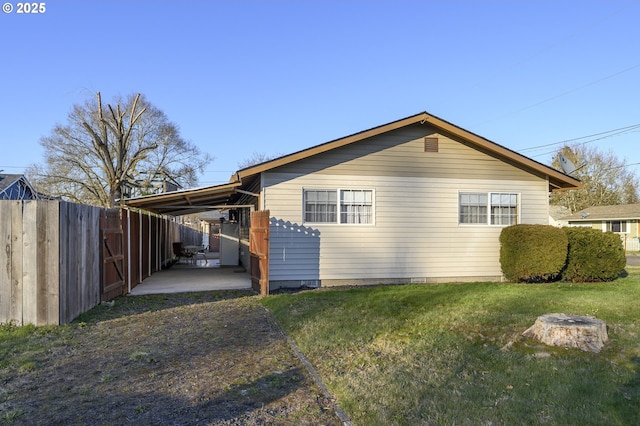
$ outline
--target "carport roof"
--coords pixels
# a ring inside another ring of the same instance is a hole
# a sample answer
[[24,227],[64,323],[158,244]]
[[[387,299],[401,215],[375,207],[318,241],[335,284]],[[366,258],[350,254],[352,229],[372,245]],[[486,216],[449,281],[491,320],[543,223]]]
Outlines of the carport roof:
[[124,200],[125,205],[135,208],[138,208],[160,214],[174,215],[175,216],[197,213],[213,209],[218,209],[227,207],[238,207],[230,205],[232,198],[238,195],[236,189],[243,185],[239,182],[235,182],[220,185],[175,191],[154,195],[143,196]]

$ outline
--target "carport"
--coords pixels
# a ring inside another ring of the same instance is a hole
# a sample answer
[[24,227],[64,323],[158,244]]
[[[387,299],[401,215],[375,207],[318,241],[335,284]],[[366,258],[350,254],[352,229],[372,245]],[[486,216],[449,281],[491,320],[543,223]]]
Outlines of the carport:
[[[219,253],[206,252],[207,259],[181,260],[169,268],[154,273],[131,290],[131,295],[236,289],[239,290],[252,288],[251,263],[248,255],[241,259],[238,265],[221,265]],[[242,184],[237,182],[221,185],[162,193],[123,200],[123,204],[129,208],[145,210],[162,216],[180,216],[214,210],[233,210],[240,226],[248,227],[250,214],[258,207],[258,195],[241,189]],[[249,253],[248,235],[242,239],[243,232],[237,239]],[[252,287],[259,291],[261,288],[259,284]]]

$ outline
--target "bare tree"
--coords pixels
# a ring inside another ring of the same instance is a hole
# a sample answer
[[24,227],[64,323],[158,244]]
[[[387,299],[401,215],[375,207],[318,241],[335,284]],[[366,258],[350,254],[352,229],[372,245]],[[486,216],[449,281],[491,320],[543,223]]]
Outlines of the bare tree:
[[83,105],[75,105],[69,115],[67,125],[55,125],[50,136],[42,137],[41,144],[45,150],[45,165],[32,165],[27,172],[34,185],[40,191],[72,201],[110,207],[115,206],[118,200],[127,195],[153,193],[159,182],[170,181],[185,186],[196,185],[197,176],[212,159],[206,154],[202,154],[197,147],[180,136],[178,127],[169,121],[163,112],[151,104],[140,94],[128,96],[125,100],[118,98],[111,104],[104,105],[99,91],[95,100],[89,100]]
[[[621,161],[611,152],[605,154],[592,147],[583,145],[565,146],[557,152],[571,161],[578,169],[571,175],[581,181],[583,185],[580,189],[552,193],[550,204],[565,206],[571,214],[591,206],[629,204],[639,202],[638,190],[640,186],[637,176],[626,167],[626,161]],[[558,154],[551,165],[556,169],[562,170]]]
[[268,155],[264,153],[258,152],[253,152],[250,157],[238,163],[238,169],[242,169],[250,167],[276,158],[282,154]]

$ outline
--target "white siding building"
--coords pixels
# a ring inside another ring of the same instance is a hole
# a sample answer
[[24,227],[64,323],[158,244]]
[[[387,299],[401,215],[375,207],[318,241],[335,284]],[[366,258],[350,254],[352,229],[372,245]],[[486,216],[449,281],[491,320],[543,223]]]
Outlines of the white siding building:
[[[216,196],[230,207],[236,205],[269,212],[268,288],[395,283],[417,283],[501,280],[499,236],[503,227],[516,223],[545,224],[549,222],[548,194],[552,190],[578,187],[580,183],[573,178],[425,112],[240,170],[233,175],[229,184],[211,188],[201,194],[204,204]],[[240,257],[245,266],[249,265],[249,242],[245,239]],[[247,227],[249,214],[238,214],[242,227]],[[187,200],[192,208],[199,196],[195,192]],[[144,208],[153,206],[151,202],[134,204]],[[167,199],[174,207],[179,199]]]

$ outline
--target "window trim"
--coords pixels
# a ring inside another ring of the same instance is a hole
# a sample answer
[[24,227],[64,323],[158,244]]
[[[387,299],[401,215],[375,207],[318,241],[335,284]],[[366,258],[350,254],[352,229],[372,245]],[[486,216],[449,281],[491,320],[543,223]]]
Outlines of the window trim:
[[[320,187],[302,187],[302,224],[321,225],[356,226],[374,226],[376,222],[376,193],[374,188],[360,187],[340,187],[336,188]],[[324,222],[306,221],[306,216],[305,193],[308,191],[335,191],[336,195],[336,222]],[[342,191],[367,191],[371,192],[371,221],[368,223],[354,223],[342,222],[342,206],[341,197]]]
[[[612,232],[619,235],[628,234],[630,233],[630,224],[628,220],[607,220],[603,221],[603,231],[608,232]],[[621,227],[621,231],[613,231],[612,228],[612,223],[615,222],[619,222]],[[622,230],[623,225],[624,226],[624,230]]]
[[[458,226],[480,226],[501,227],[505,227],[521,223],[522,197],[520,192],[513,192],[505,190],[498,191],[459,190],[457,196],[457,204],[458,208],[457,217]],[[516,208],[515,223],[511,224],[496,224],[492,223],[492,195],[501,194],[516,195]],[[486,222],[466,223],[461,221],[461,212],[462,208],[461,201],[461,194],[470,194],[486,196],[487,201],[486,208]]]

